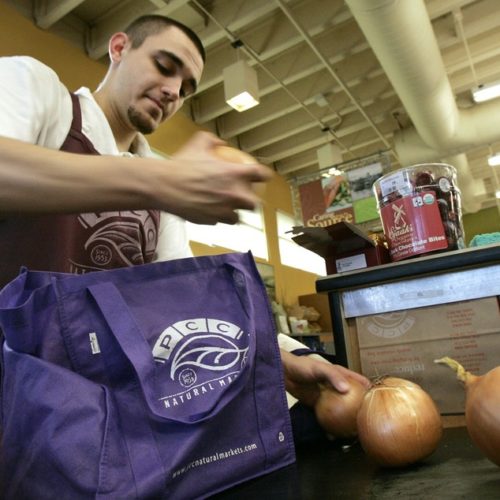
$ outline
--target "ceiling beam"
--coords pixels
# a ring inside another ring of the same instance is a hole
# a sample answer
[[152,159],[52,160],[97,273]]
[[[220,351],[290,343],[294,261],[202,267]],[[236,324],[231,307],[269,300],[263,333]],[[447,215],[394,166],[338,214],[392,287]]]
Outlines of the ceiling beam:
[[[221,130],[224,139],[242,134],[256,127],[276,119],[298,109],[297,103],[286,97],[283,92],[276,92],[261,98],[261,105],[243,113],[230,112],[221,117],[219,123],[223,124]],[[361,73],[347,83],[352,91],[356,90],[364,103],[363,89],[374,86],[381,89],[388,87],[388,81],[380,68],[371,72],[362,74],[364,78],[360,78]],[[325,76],[322,80],[328,82],[329,100],[335,102],[335,107],[338,113],[347,106],[355,107],[343,92],[341,87],[332,81],[325,72]],[[300,89],[299,85],[292,86],[286,82],[305,107],[315,105],[314,96],[323,90],[317,89],[311,92],[310,88],[305,91]],[[309,95],[304,95],[306,91]],[[221,93],[220,98],[223,98]]]
[[48,29],[81,4],[82,4],[84,0],[35,0],[34,5],[34,19],[37,26],[43,29]]
[[158,6],[158,0],[147,0],[146,2],[135,0],[130,0],[126,1],[122,1],[109,11],[93,26],[87,32],[85,44],[87,53],[91,59],[97,60],[104,56],[108,50],[108,42],[111,34],[123,30],[128,24],[141,15],[152,14],[158,14],[167,16],[172,15],[176,11],[188,5],[188,0],[171,0],[159,9]]
[[[298,141],[297,135],[308,130],[317,128],[317,124],[306,117],[302,111],[298,110],[270,123],[257,128],[239,136],[239,143],[244,150],[252,153],[289,137],[295,137],[295,141]],[[349,134],[349,127],[354,123],[362,123],[354,116],[355,109],[352,105],[342,109],[338,112],[333,113],[329,110],[321,117],[322,121],[335,123],[339,114],[342,121],[338,129],[333,125],[339,137]],[[378,117],[383,115],[387,118],[391,116],[391,113],[400,103],[399,99],[392,90],[388,95],[384,95],[371,103],[363,102],[372,116]]]
[[[289,52],[285,53],[275,60],[264,62],[273,68],[274,79],[262,71],[258,71],[259,85],[259,93],[261,98],[267,95],[280,90],[285,86],[290,87],[296,83],[301,82],[308,86],[316,80],[321,80],[322,89],[317,91],[321,93],[331,93],[340,91],[341,87],[328,75],[323,63],[315,59],[309,60],[298,47]],[[364,82],[368,79],[379,75],[382,71],[372,52],[368,50],[368,46],[365,42],[355,46],[363,50],[357,50],[353,55],[349,49],[328,55],[328,60],[330,64],[335,66],[342,74],[348,74],[347,79],[353,78],[349,73],[358,72],[358,76],[362,75]],[[225,104],[222,85],[214,85],[211,89],[205,81],[205,92],[201,89],[195,98],[198,102],[198,112],[195,117],[197,123],[202,124],[224,114],[231,110]],[[219,68],[218,77],[222,83],[222,68]],[[352,85],[355,81],[348,81],[347,85]],[[296,61],[301,61],[299,66]],[[377,69],[370,71],[372,67]]]
[[435,19],[442,16],[450,13],[454,10],[465,7],[470,4],[474,3],[477,0],[426,0],[426,8],[429,16],[431,20]]
[[253,0],[249,2],[246,0],[225,0],[221,2],[215,2],[210,10],[197,0],[191,0],[191,3],[211,20],[206,29],[198,33],[207,51],[212,47],[217,45],[221,42],[228,39],[228,32],[232,33],[236,33],[250,25],[250,24],[259,23],[264,19],[268,18],[276,8],[269,0]]
[[[314,151],[309,162],[305,161],[301,166],[297,164],[294,165],[276,161],[275,166],[277,172],[284,177],[288,178],[300,176],[301,170],[315,166],[319,169],[319,164]],[[356,143],[352,148],[354,151],[371,147],[375,144],[380,144],[380,140],[377,138],[373,138],[365,141]],[[370,152],[368,151],[364,151],[357,156],[359,157],[365,156],[365,154],[377,154],[376,149]],[[390,140],[391,134],[386,134],[386,139]]]
[[[282,162],[286,159],[292,160],[295,155],[302,153],[312,148],[316,148],[328,142],[332,142],[326,135],[318,135],[313,129],[301,134],[297,137],[292,137],[268,147],[261,149],[254,153],[255,156],[264,158],[271,162]],[[343,144],[347,144],[349,149],[338,143],[344,154],[351,153],[354,158],[356,156],[353,152],[357,147],[358,142],[362,142],[369,139],[372,140],[374,137],[372,129],[359,117],[357,121],[350,126],[345,128],[340,136]],[[392,124],[389,123],[385,115],[376,116],[374,121],[378,124],[388,141],[392,138],[393,131]],[[386,149],[378,139],[378,149]]]
[[[276,66],[283,67],[289,66],[289,71],[285,75],[290,74],[290,70],[296,72],[300,65],[309,59],[310,50],[306,45],[302,36],[288,23],[267,17],[257,28],[254,33],[244,30],[241,39],[245,46],[257,53],[259,61],[263,64],[270,65],[273,69],[273,73],[281,73]],[[329,44],[329,58],[334,58],[331,62],[335,64],[339,55],[351,54],[355,51],[368,48],[367,44],[359,30],[354,37],[350,26],[355,26],[354,19],[347,23],[342,16],[342,21],[338,20],[339,15],[330,25],[318,20],[318,25],[309,27],[308,34],[316,39],[326,39],[335,40],[335,44]],[[207,63],[202,80],[198,91],[203,92],[210,87],[222,83],[222,69],[231,61],[235,60],[237,55],[229,43],[218,46],[215,50],[209,51]],[[262,38],[266,40],[265,48],[260,49],[259,42]],[[250,64],[255,65],[256,61],[249,59]]]

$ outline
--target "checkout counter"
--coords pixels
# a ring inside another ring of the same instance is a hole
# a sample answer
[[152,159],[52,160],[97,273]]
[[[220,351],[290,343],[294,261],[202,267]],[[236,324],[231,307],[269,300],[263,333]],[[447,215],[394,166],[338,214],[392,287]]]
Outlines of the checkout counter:
[[479,450],[473,446],[464,427],[445,429],[442,440],[437,450],[428,458],[421,463],[400,469],[387,469],[381,468],[369,461],[357,442],[351,446],[325,441],[297,448],[297,464],[240,485],[213,497],[214,500],[332,500],[340,499],[351,500],[428,500],[432,499],[447,500],[469,499],[474,500],[498,500],[500,496],[500,468],[482,456]]
[[[401,469],[384,469],[371,462],[357,443],[346,444],[333,441],[314,442],[297,448],[297,463],[293,466],[243,484],[214,497],[218,500],[238,499],[309,500],[324,500],[337,499],[356,500],[375,499],[388,500],[425,499],[454,500],[458,499],[495,500],[500,499],[500,468],[485,458],[469,438],[465,427],[461,423],[444,429],[443,437],[436,451],[421,463]],[[317,280],[317,291],[328,294],[335,336],[336,362],[352,368],[359,368],[359,358],[356,354],[357,343],[353,338],[352,319],[361,316],[445,304],[500,295],[500,244],[437,254],[325,277]]]
[[353,369],[360,369],[355,364],[356,353],[352,351],[356,346],[355,340],[349,337],[349,319],[367,315],[388,313],[398,311],[445,304],[500,295],[500,243],[486,246],[441,253],[329,276],[319,279],[316,284],[317,291],[328,294],[334,334],[335,351],[337,363]]

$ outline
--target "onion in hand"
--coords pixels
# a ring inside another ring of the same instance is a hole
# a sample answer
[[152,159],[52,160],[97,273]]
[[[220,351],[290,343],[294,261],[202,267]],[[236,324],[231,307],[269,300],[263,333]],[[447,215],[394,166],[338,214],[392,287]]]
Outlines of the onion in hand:
[[488,459],[500,467],[500,365],[481,376],[476,376],[465,370],[461,364],[447,356],[434,362],[449,365],[457,374],[457,378],[464,384],[466,393],[465,415],[467,430],[472,440]]
[[248,164],[257,163],[256,159],[247,153],[233,147],[224,145],[218,145],[214,147],[214,153],[219,159],[224,160],[229,162],[240,163]]
[[334,389],[331,385],[319,384],[320,390],[319,395],[314,405],[314,409],[317,420],[321,427],[330,435],[337,438],[354,438],[357,434],[357,428],[356,417],[364,396],[367,390],[361,383],[353,379],[349,379],[350,390],[346,393],[341,393]]
[[442,435],[442,424],[440,414],[433,400],[419,385],[404,379],[393,377],[387,377],[375,383],[365,396],[357,417],[358,435],[362,447],[367,455],[380,465],[390,467],[399,467],[408,465],[419,461],[430,455],[437,447]]
[[[254,157],[247,153],[236,148],[230,146],[222,145],[215,146],[213,151],[216,156],[220,159],[226,161],[235,163],[250,164],[254,164],[258,162]],[[252,187],[253,189],[259,197],[263,197],[265,190],[265,183],[259,182],[253,182]]]

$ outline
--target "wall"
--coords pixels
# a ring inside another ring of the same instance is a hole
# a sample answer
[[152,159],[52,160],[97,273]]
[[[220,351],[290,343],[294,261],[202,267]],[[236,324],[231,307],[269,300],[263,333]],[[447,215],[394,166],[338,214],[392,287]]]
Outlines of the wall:
[[[263,196],[263,208],[268,246],[268,263],[274,267],[276,286],[276,296],[278,301],[286,305],[297,303],[300,295],[310,294],[315,292],[316,275],[286,266],[281,265],[278,247],[278,242],[276,222],[276,210],[293,213],[290,188],[283,178],[275,174],[272,180],[266,185]],[[219,247],[209,247],[200,243],[192,242],[191,247],[195,255],[210,255],[227,252],[227,250]]]
[[[106,65],[88,58],[81,49],[57,36],[35,27],[30,20],[24,17],[11,6],[0,3],[1,28],[0,33],[0,56],[13,55],[28,55],[36,58],[53,68],[63,82],[71,91],[83,86],[95,89],[106,73]],[[292,213],[290,190],[285,180],[277,175],[266,187],[263,197],[266,231],[269,249],[269,262],[275,269],[277,298],[290,305],[297,301],[298,295],[314,293],[316,275],[280,265],[278,247],[275,214],[276,209]],[[174,153],[199,127],[183,114],[179,113],[148,137],[153,148],[168,154]],[[197,255],[203,255],[226,252],[226,249],[208,247],[197,243],[192,243],[193,252]],[[43,98],[43,89],[40,89],[40,98]]]
[[473,236],[479,234],[491,233],[500,231],[500,217],[499,210],[496,206],[471,214],[467,214],[463,216],[463,223],[466,242],[468,245]]

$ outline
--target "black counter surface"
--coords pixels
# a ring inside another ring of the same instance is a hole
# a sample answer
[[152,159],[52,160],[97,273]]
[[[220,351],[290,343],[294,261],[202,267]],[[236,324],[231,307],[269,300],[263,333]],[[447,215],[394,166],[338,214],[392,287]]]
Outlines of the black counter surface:
[[240,485],[213,497],[212,500],[237,500],[312,500],[347,499],[351,500],[382,499],[386,500],[427,499],[452,500],[456,499],[479,500],[500,500],[500,468],[485,458],[469,439],[466,428],[446,428],[437,451],[421,463],[400,469],[384,469],[372,463],[357,443],[347,448],[336,442],[323,441],[297,447],[297,464]]

